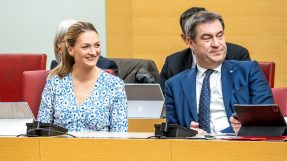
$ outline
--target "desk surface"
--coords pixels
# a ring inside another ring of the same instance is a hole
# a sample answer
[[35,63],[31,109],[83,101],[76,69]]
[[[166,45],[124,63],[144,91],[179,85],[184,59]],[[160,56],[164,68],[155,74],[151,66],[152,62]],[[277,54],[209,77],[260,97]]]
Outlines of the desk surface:
[[160,140],[152,139],[107,139],[85,138],[26,138],[0,137],[0,161],[14,161],[19,160],[26,161],[62,161],[66,160],[73,161],[77,161],[81,160],[90,161],[94,160],[101,161],[182,161],[199,160],[226,161],[267,161],[271,160],[282,161],[287,161],[287,142],[277,142],[255,141],[257,142],[245,141],[195,140],[172,140],[164,139]]
[[35,138],[14,138],[16,137],[4,138],[0,137],[0,160],[3,161],[19,161],[17,160],[26,161],[40,161],[40,144],[39,139]]
[[[154,136],[154,133],[150,132],[71,132],[67,133],[78,138],[92,138],[109,139],[146,139],[152,136]],[[69,136],[70,135],[66,136],[69,137]]]

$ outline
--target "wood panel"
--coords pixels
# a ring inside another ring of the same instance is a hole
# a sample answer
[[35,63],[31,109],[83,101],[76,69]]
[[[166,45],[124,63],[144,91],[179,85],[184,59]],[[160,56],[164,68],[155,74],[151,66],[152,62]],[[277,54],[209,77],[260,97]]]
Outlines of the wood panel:
[[107,56],[110,57],[125,58],[129,58],[133,57],[133,54],[132,49],[133,43],[132,38],[133,40],[132,31],[132,10],[131,6],[132,0],[106,0],[106,19],[107,23],[106,27],[107,37],[107,43],[111,43],[107,46]]
[[[226,24],[226,37],[227,41],[242,45],[248,49],[251,55],[252,59],[260,61],[274,61],[276,64],[275,87],[287,87],[287,63],[284,62],[287,60],[287,11],[285,8],[286,4],[286,0],[278,0],[274,1],[266,0],[241,0],[237,1],[231,0],[179,0],[119,0],[107,0],[107,37],[108,55],[111,57],[120,57],[143,58],[151,59],[155,61],[160,71],[165,59],[168,55],[182,49],[186,48],[180,37],[180,33],[179,18],[180,14],[188,8],[194,6],[203,6],[211,11],[219,13],[223,16]],[[119,23],[114,19],[119,19],[124,17],[129,24],[123,25],[115,25]],[[116,37],[119,32],[114,31],[123,31],[124,37]],[[118,46],[119,42],[125,45]],[[124,8],[120,11],[118,8]],[[122,12],[126,13],[124,16]]]
[[162,124],[160,123],[165,122],[165,119],[129,119],[129,127],[128,131],[131,132],[152,132],[156,131],[154,129],[154,124]]
[[229,160],[236,161],[268,161],[272,160],[281,161],[285,161],[287,158],[286,151],[287,145],[283,142],[261,142],[239,141],[206,141],[198,140],[200,141],[182,140],[178,140],[176,141],[172,141],[171,145],[172,149],[172,161],[182,161],[189,160],[186,158],[191,158],[195,161],[199,160],[202,161],[210,161],[208,160],[217,161]]
[[170,143],[163,140],[138,140],[116,139],[72,139],[62,138],[42,138],[41,141],[41,151],[42,161],[61,161],[65,160],[70,161],[171,161],[170,152]]
[[66,160],[73,161],[77,161],[81,160],[88,161],[148,161],[195,161],[199,160],[202,161],[206,160],[219,161],[228,161],[232,160],[237,161],[268,161],[272,160],[281,161],[286,161],[287,157],[286,153],[287,145],[285,142],[258,141],[234,141],[212,140],[161,139],[125,139],[115,138],[111,139],[87,138],[57,138],[53,137],[31,138],[10,138],[0,137],[0,160],[7,161],[41,161],[62,161]]
[[3,161],[15,161],[19,160],[24,161],[38,161],[40,160],[39,149],[39,139],[31,138],[5,138],[1,137],[0,140],[0,160]]

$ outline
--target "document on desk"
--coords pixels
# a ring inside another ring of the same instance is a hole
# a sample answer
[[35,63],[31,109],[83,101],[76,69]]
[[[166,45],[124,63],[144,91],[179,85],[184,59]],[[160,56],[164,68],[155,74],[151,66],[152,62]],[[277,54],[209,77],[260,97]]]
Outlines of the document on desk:
[[191,137],[187,137],[186,139],[195,139],[210,140],[219,139],[232,138],[236,137],[236,134],[234,133],[220,133],[218,134],[199,134],[195,136]]
[[185,139],[192,139],[209,140],[222,140],[239,141],[287,141],[287,136],[236,136],[236,134],[232,133],[223,133],[221,134],[213,134],[197,135],[193,137],[188,137]]
[[235,136],[237,137],[227,138],[222,139],[225,140],[240,141],[287,141],[287,136],[262,136],[264,137],[258,136]]
[[145,139],[154,135],[154,133],[144,132],[68,132],[68,134],[72,135],[79,138],[101,138],[105,139],[105,138],[122,139]]

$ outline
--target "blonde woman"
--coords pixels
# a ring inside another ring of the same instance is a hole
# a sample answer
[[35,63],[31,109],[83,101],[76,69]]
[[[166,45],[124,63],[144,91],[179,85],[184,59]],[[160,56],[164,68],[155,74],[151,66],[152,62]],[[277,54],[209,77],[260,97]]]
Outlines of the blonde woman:
[[65,41],[66,47],[63,54],[61,54],[61,60],[59,65],[51,71],[43,92],[38,116],[38,120],[43,122],[52,123],[66,128],[70,131],[101,131],[126,132],[128,128],[128,123],[127,100],[124,83],[120,78],[109,74],[96,66],[101,52],[100,42],[98,32],[90,22],[77,22],[71,26],[65,36]]

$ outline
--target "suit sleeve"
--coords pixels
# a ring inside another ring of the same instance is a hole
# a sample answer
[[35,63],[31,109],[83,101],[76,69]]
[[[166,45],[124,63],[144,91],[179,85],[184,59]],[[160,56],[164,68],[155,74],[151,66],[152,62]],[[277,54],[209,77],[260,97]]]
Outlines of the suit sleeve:
[[53,60],[51,61],[50,70],[51,70],[55,68],[58,64],[59,63],[55,60]]
[[118,67],[116,63],[112,60],[109,59],[102,56],[100,56],[98,62],[97,61],[97,66],[102,69],[109,69],[114,70],[112,71],[116,74],[114,75],[118,75]]
[[233,60],[246,61],[250,60],[250,56],[249,51],[245,48],[239,45],[238,45],[231,43],[226,43],[227,47],[227,51],[226,60]]
[[168,63],[166,58],[165,63],[166,64],[164,64],[160,73],[159,82],[160,85],[163,93],[165,93],[165,83],[168,78]]
[[110,60],[110,65],[109,69],[112,69],[114,71],[115,75],[118,75],[118,67],[116,63],[112,60]]
[[166,118],[168,123],[170,123],[179,124],[179,123],[176,112],[175,102],[172,90],[172,86],[171,82],[167,81],[165,85],[165,98],[166,114]]
[[239,60],[251,60],[249,52],[247,49],[242,47],[241,50]]
[[271,89],[259,65],[256,61],[252,61],[251,71],[249,76],[250,78],[248,83],[249,83],[250,97],[251,101],[250,99],[251,104],[273,104],[274,102],[272,94]]

